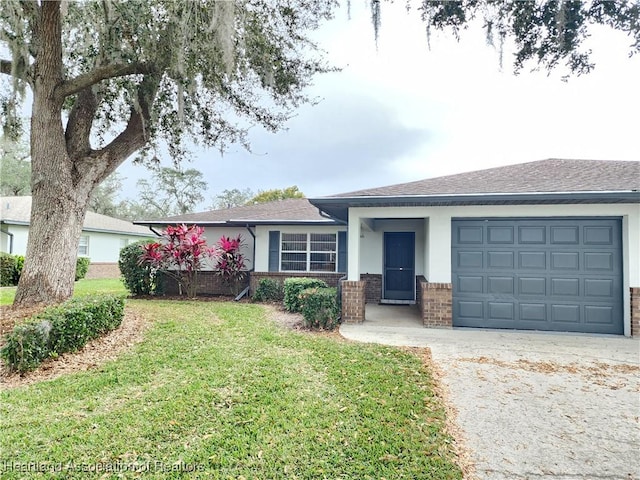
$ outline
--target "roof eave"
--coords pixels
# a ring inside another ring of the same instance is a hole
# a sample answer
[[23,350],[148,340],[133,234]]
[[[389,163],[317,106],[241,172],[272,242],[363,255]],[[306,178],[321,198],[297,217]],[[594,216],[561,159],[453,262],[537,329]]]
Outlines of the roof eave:
[[133,223],[137,225],[152,226],[160,226],[174,224],[193,224],[205,227],[241,227],[263,225],[303,225],[307,226],[314,225],[339,225],[340,223],[336,221],[327,219],[317,220],[259,220],[249,219],[245,220],[241,219],[229,219],[231,220],[217,221],[160,221],[156,220],[150,221],[134,221]]
[[324,197],[309,199],[312,204],[333,217],[347,219],[349,207],[414,206],[443,206],[486,205],[524,205],[549,204],[640,203],[640,191],[630,190],[632,191],[608,191],[516,193],[462,194],[426,195],[332,197]]

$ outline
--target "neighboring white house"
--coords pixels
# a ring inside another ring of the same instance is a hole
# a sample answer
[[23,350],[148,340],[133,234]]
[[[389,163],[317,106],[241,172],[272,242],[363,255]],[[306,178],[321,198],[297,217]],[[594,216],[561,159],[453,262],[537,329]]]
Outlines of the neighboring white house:
[[[130,222],[87,211],[78,248],[78,255],[91,258],[91,265],[117,265],[120,250],[129,243],[148,238],[156,237],[149,229],[135,225]],[[17,255],[25,255],[30,222],[31,196],[18,196],[16,197],[0,197],[0,251]]]

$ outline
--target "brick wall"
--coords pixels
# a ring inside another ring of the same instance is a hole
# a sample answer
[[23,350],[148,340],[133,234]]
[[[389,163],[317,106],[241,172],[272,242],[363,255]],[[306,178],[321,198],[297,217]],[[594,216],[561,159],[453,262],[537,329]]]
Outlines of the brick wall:
[[419,304],[424,326],[438,328],[452,328],[452,283],[430,283],[422,276],[419,281],[420,287]]
[[283,285],[285,279],[296,277],[304,277],[315,278],[323,280],[331,287],[337,287],[340,278],[344,277],[345,273],[303,273],[281,272],[250,272],[250,291],[254,293],[261,278],[270,278],[276,281],[281,285]]
[[630,290],[631,330],[631,335],[635,337],[640,337],[640,287],[631,287]]
[[380,303],[381,298],[382,294],[382,274],[370,274],[360,274],[360,280],[366,282],[366,289],[365,293],[366,303],[376,304]]
[[366,289],[366,281],[346,281],[342,281],[342,321],[348,323],[360,323],[364,321],[365,317]]
[[[211,271],[202,271],[198,273],[197,282],[197,295],[232,295],[230,288],[222,280],[220,276]],[[165,277],[164,291],[166,295],[179,295],[178,285],[175,279],[169,277]],[[249,280],[248,275],[239,284],[236,291],[240,292],[249,285]]]
[[120,271],[117,263],[90,263],[87,273],[85,278],[89,279],[112,278],[120,278]]

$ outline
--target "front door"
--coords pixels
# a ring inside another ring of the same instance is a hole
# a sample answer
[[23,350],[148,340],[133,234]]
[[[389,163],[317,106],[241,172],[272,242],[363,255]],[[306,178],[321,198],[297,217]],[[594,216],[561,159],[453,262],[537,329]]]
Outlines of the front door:
[[415,300],[415,232],[384,232],[384,267],[383,290],[383,301],[387,300],[404,302]]

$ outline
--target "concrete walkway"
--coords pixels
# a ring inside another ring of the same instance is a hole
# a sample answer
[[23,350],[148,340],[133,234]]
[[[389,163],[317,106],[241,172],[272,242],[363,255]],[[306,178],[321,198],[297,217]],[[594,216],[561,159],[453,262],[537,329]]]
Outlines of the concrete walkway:
[[494,479],[640,479],[640,340],[613,336],[468,329],[427,329],[422,327],[416,307],[367,305],[366,321],[359,325],[344,324],[339,328],[342,336],[356,341],[399,346],[430,347],[434,360],[444,372],[443,381],[458,415],[457,421],[472,452],[479,479]]

